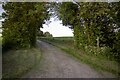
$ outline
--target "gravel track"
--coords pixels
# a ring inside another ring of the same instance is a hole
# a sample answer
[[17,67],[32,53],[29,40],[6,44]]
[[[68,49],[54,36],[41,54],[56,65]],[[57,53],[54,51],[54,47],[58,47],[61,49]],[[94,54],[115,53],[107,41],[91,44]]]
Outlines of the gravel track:
[[42,41],[37,41],[38,46],[39,46],[42,51],[42,58],[40,62],[36,68],[34,69],[33,69],[21,78],[114,78],[115,76],[109,73],[100,73],[96,71],[92,68],[86,64],[83,63],[79,61],[73,57],[68,54],[65,53],[65,52],[54,46],[52,46],[52,45]]

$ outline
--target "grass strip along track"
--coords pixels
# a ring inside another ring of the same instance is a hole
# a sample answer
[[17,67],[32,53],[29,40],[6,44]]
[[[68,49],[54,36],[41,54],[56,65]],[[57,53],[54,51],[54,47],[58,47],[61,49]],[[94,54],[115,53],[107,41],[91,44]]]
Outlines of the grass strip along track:
[[35,67],[40,60],[41,58],[41,51],[40,49],[36,47],[37,48],[25,49],[15,50],[11,50],[9,51],[4,54],[3,55],[3,63],[2,68],[3,66],[2,71],[3,69],[2,73],[2,77],[3,79],[10,78],[19,78],[27,72],[33,68],[35,68]]
[[97,56],[92,54],[93,55],[85,53],[84,51],[75,49],[74,46],[74,41],[72,37],[64,38],[66,37],[60,37],[62,38],[58,37],[59,38],[55,37],[57,38],[43,38],[39,39],[42,40],[59,48],[62,50],[63,50],[69,54],[73,56],[84,63],[88,64],[95,69],[100,72],[105,71],[112,73],[117,76],[119,77],[120,70],[118,69],[119,65],[116,61],[111,61],[106,59],[104,56],[98,55]]

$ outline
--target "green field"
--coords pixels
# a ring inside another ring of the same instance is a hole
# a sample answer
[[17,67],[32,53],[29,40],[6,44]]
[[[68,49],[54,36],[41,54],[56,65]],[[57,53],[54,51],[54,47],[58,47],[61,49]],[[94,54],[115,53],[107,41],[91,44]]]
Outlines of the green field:
[[99,54],[95,55],[96,54],[91,54],[79,49],[76,49],[74,46],[74,39],[71,37],[66,37],[68,38],[63,37],[59,38],[61,37],[56,37],[54,38],[41,38],[41,40],[45,41],[53,45],[58,47],[59,48],[63,50],[69,54],[73,56],[84,63],[86,63],[90,65],[92,67],[96,69],[96,70],[102,72],[100,71],[105,71],[110,72],[116,75],[118,75],[119,72],[120,74],[120,70],[117,68],[119,67],[118,64],[119,66],[118,62],[117,62],[113,60],[109,60],[107,57],[107,56]]

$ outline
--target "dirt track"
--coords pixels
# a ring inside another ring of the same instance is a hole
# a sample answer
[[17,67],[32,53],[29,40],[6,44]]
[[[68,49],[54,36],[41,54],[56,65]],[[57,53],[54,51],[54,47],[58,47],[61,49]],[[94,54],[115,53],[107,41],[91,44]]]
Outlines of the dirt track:
[[87,65],[79,61],[73,57],[67,54],[63,51],[47,43],[42,41],[38,41],[38,44],[40,48],[41,48],[43,52],[42,53],[42,58],[40,62],[36,68],[32,70],[24,76],[22,77],[25,78],[111,78],[116,77],[109,73],[99,73]]

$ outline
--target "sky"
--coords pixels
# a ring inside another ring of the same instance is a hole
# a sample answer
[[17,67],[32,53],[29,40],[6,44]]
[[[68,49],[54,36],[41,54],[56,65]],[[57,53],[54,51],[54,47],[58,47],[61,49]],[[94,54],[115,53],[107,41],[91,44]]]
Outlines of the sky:
[[4,10],[2,9],[2,5],[0,3],[0,13],[1,15]]
[[[4,10],[2,9],[2,5],[0,3],[0,16]],[[1,21],[0,19],[0,27],[2,27],[2,22],[1,24],[2,19]],[[1,37],[3,35],[1,34],[0,34]],[[1,28],[0,31],[1,32],[2,32]]]
[[[1,13],[5,11],[2,9],[2,5],[0,3],[0,16],[3,14]],[[3,21],[3,19],[0,20],[1,21]],[[0,25],[1,27],[1,23]]]
[[69,36],[73,36],[73,31],[69,28],[67,26],[63,26],[62,23],[63,22],[59,20],[55,21],[57,20],[53,20],[55,19],[53,18],[50,19],[51,23],[49,25],[43,24],[43,28],[40,28],[40,30],[44,31],[42,32],[47,32],[47,31],[51,33],[53,36],[54,37],[62,37]]

